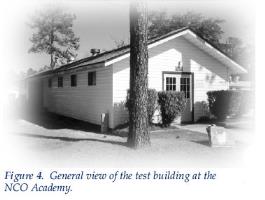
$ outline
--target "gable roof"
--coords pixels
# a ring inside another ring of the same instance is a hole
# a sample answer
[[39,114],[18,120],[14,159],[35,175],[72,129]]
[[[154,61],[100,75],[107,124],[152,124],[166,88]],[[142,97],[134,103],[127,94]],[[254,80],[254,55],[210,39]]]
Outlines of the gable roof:
[[[182,36],[196,46],[214,57],[218,60],[225,65],[229,67],[236,73],[247,73],[247,70],[242,67],[227,55],[221,50],[214,45],[204,39],[189,28],[185,27],[177,30],[175,30],[161,36],[152,38],[148,40],[148,49],[152,48],[165,42],[169,41],[178,37]],[[42,72],[38,74],[32,76],[40,76],[69,70],[99,64],[103,64],[104,66],[108,66],[125,58],[129,57],[130,51],[130,45],[126,45],[126,46],[108,51],[101,53],[97,55],[84,58],[62,66],[53,70]]]

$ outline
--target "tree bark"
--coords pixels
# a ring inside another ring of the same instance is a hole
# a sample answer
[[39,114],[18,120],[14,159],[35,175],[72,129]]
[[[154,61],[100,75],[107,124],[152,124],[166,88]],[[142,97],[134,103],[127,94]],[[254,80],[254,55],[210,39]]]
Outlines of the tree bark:
[[148,99],[148,95],[147,91],[148,87],[148,60],[147,37],[147,10],[146,3],[141,1],[132,1],[130,5],[130,93],[129,95],[130,99],[129,118],[129,127],[128,144],[132,147],[136,148],[150,145],[150,139],[147,108]]
[[[51,47],[50,56],[50,67],[53,71],[55,64],[53,54],[54,54],[53,47],[54,38],[53,27],[52,28],[50,35],[50,49]],[[53,21],[52,19],[52,23],[55,23]]]
[[50,55],[50,69],[52,69],[53,71],[54,67],[53,54],[52,52]]

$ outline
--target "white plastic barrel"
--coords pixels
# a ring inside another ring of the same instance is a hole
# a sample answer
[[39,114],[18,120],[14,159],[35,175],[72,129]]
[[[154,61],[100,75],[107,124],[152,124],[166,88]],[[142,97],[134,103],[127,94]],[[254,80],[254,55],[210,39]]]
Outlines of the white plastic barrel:
[[210,146],[214,147],[218,147],[225,146],[227,145],[227,141],[226,132],[224,128],[223,127],[219,127],[213,124],[214,125],[210,125],[206,128],[206,132],[207,130]]
[[101,116],[101,133],[107,133],[108,131],[108,121],[109,121],[108,117],[108,113],[102,113]]

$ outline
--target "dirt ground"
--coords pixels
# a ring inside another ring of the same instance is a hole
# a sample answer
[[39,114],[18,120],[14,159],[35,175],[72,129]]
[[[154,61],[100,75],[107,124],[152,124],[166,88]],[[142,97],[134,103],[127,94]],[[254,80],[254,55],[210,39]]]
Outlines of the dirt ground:
[[[126,137],[105,134],[100,134],[96,127],[88,128],[80,122],[70,122],[60,118],[50,119],[49,123],[37,123],[38,120],[18,119],[14,121],[9,121],[7,125],[8,129],[4,132],[8,133],[5,144],[6,144],[5,151],[9,152],[6,162],[7,165],[11,163],[16,164],[18,161],[20,166],[67,167],[127,167],[131,168],[138,167],[232,167],[243,167],[245,161],[244,156],[251,144],[251,140],[253,133],[248,129],[242,129],[238,128],[230,129],[226,129],[230,146],[226,147],[213,148],[209,146],[208,138],[205,131],[207,124],[196,124],[176,127],[176,129],[151,131],[151,146],[143,149],[137,150],[129,148],[126,144]],[[56,127],[51,125],[56,123]]]

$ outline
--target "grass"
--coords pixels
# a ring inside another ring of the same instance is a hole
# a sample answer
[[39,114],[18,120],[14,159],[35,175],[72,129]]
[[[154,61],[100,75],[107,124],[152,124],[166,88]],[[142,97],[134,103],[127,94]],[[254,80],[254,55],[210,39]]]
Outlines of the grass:
[[[13,144],[5,146],[5,150],[10,153],[8,157],[14,160],[29,159],[25,164],[36,165],[40,163],[42,166],[59,167],[71,166],[80,167],[143,167],[147,166],[155,167],[204,166],[218,166],[234,166],[235,162],[240,161],[243,144],[237,143],[232,148],[210,148],[207,135],[197,131],[185,130],[180,127],[170,127],[164,128],[159,125],[154,125],[150,127],[151,146],[148,148],[135,150],[127,146],[128,123],[118,127],[110,134],[100,134],[98,127],[88,123],[57,115],[46,113],[46,115],[40,116],[25,116],[21,119],[10,123],[13,124],[12,133],[8,135],[13,138],[6,141],[5,144]],[[236,136],[242,137],[241,133]]]
[[190,167],[199,166],[206,167],[213,166],[217,167],[224,166],[234,166],[236,162],[240,161],[242,150],[242,146],[236,146],[233,148],[210,148],[207,135],[199,132],[180,129],[175,128],[166,130],[162,129],[150,132],[151,142],[151,146],[147,148],[135,150],[127,146],[127,138],[115,135],[101,134],[93,132],[63,128],[64,129],[49,129],[24,120],[20,120],[16,122],[16,129],[12,132],[10,141],[6,141],[7,144],[13,143],[4,149],[9,153],[9,157],[16,161],[28,159],[25,164],[36,165],[41,164],[41,166],[58,167],[72,166],[77,167],[177,167],[181,166]]

